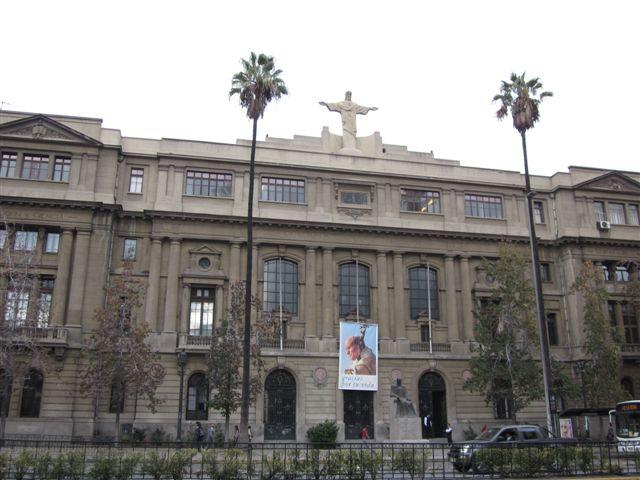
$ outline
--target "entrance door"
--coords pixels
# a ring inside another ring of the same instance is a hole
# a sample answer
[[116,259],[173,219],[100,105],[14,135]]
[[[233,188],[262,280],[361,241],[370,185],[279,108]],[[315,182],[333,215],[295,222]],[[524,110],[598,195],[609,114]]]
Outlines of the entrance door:
[[344,405],[345,439],[359,439],[362,428],[367,425],[370,438],[374,438],[374,419],[373,392],[367,391],[353,391],[348,390],[343,391]]
[[265,401],[264,405],[265,413],[265,440],[295,440],[296,422],[296,386],[294,377],[288,372],[284,370],[276,370],[267,376],[265,387]]
[[[443,379],[440,375],[430,372],[425,374],[420,378],[419,385],[419,407],[422,426],[422,438],[444,437],[447,424],[446,399],[446,387]],[[429,417],[430,426],[425,426],[424,421],[425,416]]]

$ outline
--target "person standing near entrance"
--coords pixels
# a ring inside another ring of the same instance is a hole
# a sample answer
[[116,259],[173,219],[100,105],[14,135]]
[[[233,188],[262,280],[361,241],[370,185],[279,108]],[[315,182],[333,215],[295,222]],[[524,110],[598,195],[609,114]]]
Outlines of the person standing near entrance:
[[447,426],[445,430],[445,433],[447,440],[448,445],[452,445],[452,434],[453,430],[450,424],[451,423],[447,423]]
[[431,422],[431,418],[430,414],[426,414],[423,419],[423,423],[425,430],[428,436],[431,432],[431,428],[432,424]]
[[363,440],[369,440],[370,437],[369,436],[368,428],[365,424],[362,429],[360,433],[360,438]]

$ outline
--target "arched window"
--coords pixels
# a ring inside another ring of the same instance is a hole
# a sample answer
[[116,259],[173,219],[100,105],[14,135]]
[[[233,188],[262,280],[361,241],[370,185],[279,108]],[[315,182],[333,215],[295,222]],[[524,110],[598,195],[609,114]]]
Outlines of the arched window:
[[427,315],[433,320],[439,319],[438,277],[437,270],[430,267],[422,266],[409,268],[409,285],[410,311],[411,319],[416,320],[422,315]]
[[340,312],[340,317],[346,317],[352,315],[361,318],[370,318],[370,296],[369,269],[367,266],[360,264],[356,261],[340,265],[340,275],[339,279],[340,289],[340,300],[339,304]]
[[43,381],[43,376],[37,369],[30,369],[23,383],[22,396],[20,410],[20,417],[39,417],[42,397]]
[[621,385],[624,390],[632,397],[630,398],[635,398],[634,392],[634,388],[632,379],[628,377],[624,377],[621,382]]
[[12,390],[12,378],[6,370],[0,368],[0,416],[8,417],[9,408]]
[[283,312],[293,315],[298,315],[298,265],[294,262],[281,257],[270,260],[264,262],[264,275],[263,298],[264,308],[266,312],[278,312],[282,309]]
[[187,403],[186,420],[208,420],[208,410],[207,403],[209,399],[209,388],[207,379],[204,373],[195,373],[189,377],[187,392]]

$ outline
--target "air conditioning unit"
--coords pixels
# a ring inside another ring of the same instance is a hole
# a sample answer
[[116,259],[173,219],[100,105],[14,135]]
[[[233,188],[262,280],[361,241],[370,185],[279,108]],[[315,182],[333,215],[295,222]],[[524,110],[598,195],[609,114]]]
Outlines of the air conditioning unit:
[[600,230],[610,230],[611,226],[610,222],[608,221],[603,221],[605,220],[601,221],[597,221],[597,228]]

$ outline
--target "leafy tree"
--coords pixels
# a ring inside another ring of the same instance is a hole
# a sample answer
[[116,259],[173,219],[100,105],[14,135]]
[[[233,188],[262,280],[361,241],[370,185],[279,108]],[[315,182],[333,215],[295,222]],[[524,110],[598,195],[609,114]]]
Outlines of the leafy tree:
[[248,60],[241,58],[242,70],[232,76],[232,87],[229,92],[230,97],[238,94],[241,107],[246,108],[247,115],[253,122],[253,127],[250,162],[247,226],[247,263],[246,280],[243,349],[243,371],[241,417],[240,429],[242,438],[246,437],[248,423],[250,396],[250,371],[251,327],[250,319],[251,315],[252,294],[251,289],[253,262],[253,208],[257,123],[259,118],[263,117],[267,104],[273,100],[277,100],[288,93],[286,85],[280,77],[282,70],[276,69],[273,57],[262,54],[257,55],[252,51]]
[[495,279],[496,287],[489,298],[476,312],[475,339],[478,344],[477,353],[470,361],[472,377],[465,383],[464,388],[471,391],[484,393],[487,404],[495,404],[506,399],[514,422],[517,412],[535,400],[540,399],[543,395],[540,366],[535,360],[533,354],[538,345],[535,326],[533,289],[524,273],[528,268],[526,261],[510,246],[502,245],[500,249],[500,258],[495,262],[485,262],[486,273]]
[[20,239],[16,240],[16,233],[20,230],[14,225],[4,221],[0,231],[0,440],[4,438],[7,414],[14,380],[21,380],[32,367],[46,373],[51,363],[47,357],[48,349],[38,342],[38,332],[54,320],[50,318],[50,303],[40,298],[33,298],[33,285],[39,280],[34,270],[36,247],[31,248]]
[[605,310],[608,294],[603,282],[602,272],[595,267],[592,262],[586,261],[570,292],[580,294],[584,301],[583,312],[585,340],[586,360],[582,365],[581,379],[583,383],[582,388],[587,405],[593,407],[607,406],[625,399],[627,395],[620,385],[620,370],[622,363],[621,355],[619,347],[612,337],[608,316]]
[[[220,327],[216,328],[209,353],[208,361],[209,381],[213,389],[208,406],[218,411],[225,417],[225,440],[229,440],[229,418],[241,406],[242,364],[242,349],[245,291],[244,282],[238,282],[231,285],[229,291],[229,305],[226,318]],[[260,338],[267,333],[270,328],[270,316],[265,316],[254,328],[254,340],[251,345],[250,355],[251,363],[250,386],[250,399],[253,403],[257,396],[262,392],[264,365],[260,353]],[[258,312],[262,309],[260,302],[256,297],[252,297],[252,304]]]
[[148,407],[154,414],[161,401],[155,394],[165,375],[165,370],[159,360],[158,354],[152,351],[146,339],[152,331],[147,323],[138,323],[136,317],[140,307],[143,287],[140,282],[133,277],[130,263],[125,263],[122,275],[114,279],[106,288],[106,299],[105,306],[97,310],[94,317],[97,327],[83,347],[83,353],[89,362],[81,373],[81,384],[83,395],[94,399],[97,405],[98,399],[103,392],[111,392],[111,402],[115,409],[116,442],[120,439],[120,407],[127,396],[146,397]]

